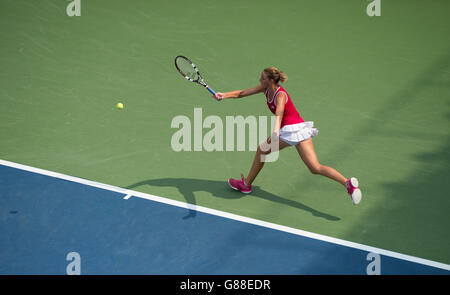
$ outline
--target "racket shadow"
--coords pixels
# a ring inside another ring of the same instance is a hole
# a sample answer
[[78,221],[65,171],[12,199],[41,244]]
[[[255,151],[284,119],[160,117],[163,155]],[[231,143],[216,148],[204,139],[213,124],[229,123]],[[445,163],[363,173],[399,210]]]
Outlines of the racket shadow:
[[[339,221],[340,218],[317,210],[296,201],[280,197],[262,189],[260,187],[253,185],[252,188],[252,193],[248,195],[232,190],[228,185],[226,181],[220,181],[184,178],[162,178],[140,181],[125,188],[128,189],[133,189],[144,185],[160,187],[172,187],[177,188],[179,192],[183,195],[187,203],[194,205],[196,204],[195,192],[207,192],[216,197],[227,199],[237,199],[245,197],[252,197],[265,199],[270,201],[299,209],[310,213],[316,217],[323,218],[330,221]],[[196,210],[189,210],[189,213],[182,219],[194,218],[196,215]]]

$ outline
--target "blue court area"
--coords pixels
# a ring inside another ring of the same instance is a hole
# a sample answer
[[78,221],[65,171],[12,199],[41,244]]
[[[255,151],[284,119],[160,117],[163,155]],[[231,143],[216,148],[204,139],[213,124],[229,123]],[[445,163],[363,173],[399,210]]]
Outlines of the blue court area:
[[[195,218],[184,218],[192,212],[184,208],[135,197],[125,200],[123,194],[87,185],[0,165],[0,274],[66,274],[66,268],[71,261],[66,259],[69,252],[79,253],[81,274],[226,274],[365,274],[371,261],[367,259],[368,252],[214,215],[196,211]],[[378,268],[382,274],[450,274],[447,270],[381,255]]]

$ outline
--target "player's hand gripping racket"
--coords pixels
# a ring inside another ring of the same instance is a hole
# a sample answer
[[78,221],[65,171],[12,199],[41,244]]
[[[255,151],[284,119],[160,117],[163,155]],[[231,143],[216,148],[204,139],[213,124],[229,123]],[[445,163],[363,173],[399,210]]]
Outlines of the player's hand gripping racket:
[[216,95],[215,91],[210,88],[204,81],[204,80],[198,70],[197,66],[190,60],[187,57],[183,56],[177,56],[175,59],[175,65],[177,69],[182,76],[188,80],[192,82],[197,83],[205,87],[209,92],[215,96]]

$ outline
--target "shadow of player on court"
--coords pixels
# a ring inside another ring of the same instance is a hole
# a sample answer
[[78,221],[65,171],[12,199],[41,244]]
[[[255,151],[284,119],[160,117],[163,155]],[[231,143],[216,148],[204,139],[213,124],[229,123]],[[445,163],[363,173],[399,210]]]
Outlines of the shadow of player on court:
[[[205,191],[212,194],[213,196],[226,199],[237,199],[245,197],[261,198],[264,199],[296,208],[305,211],[309,212],[314,216],[326,219],[330,221],[339,221],[340,218],[318,211],[299,202],[293,200],[282,198],[264,190],[257,186],[252,186],[252,193],[248,195],[232,190],[225,181],[218,181],[197,179],[181,178],[162,178],[160,179],[155,179],[142,181],[126,187],[128,189],[133,189],[144,185],[164,187],[175,187],[184,197],[189,204],[196,205],[195,192]],[[190,209],[188,215],[183,217],[183,219],[194,218],[196,215],[196,210]]]

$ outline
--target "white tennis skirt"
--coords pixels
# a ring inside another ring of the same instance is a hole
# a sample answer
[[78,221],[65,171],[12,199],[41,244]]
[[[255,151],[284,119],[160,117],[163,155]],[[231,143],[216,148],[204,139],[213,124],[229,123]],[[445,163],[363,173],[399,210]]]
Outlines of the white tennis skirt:
[[296,145],[300,142],[316,136],[320,130],[313,128],[314,124],[313,120],[308,122],[304,122],[296,124],[290,125],[286,125],[281,128],[279,132],[281,141],[282,140],[290,145]]

